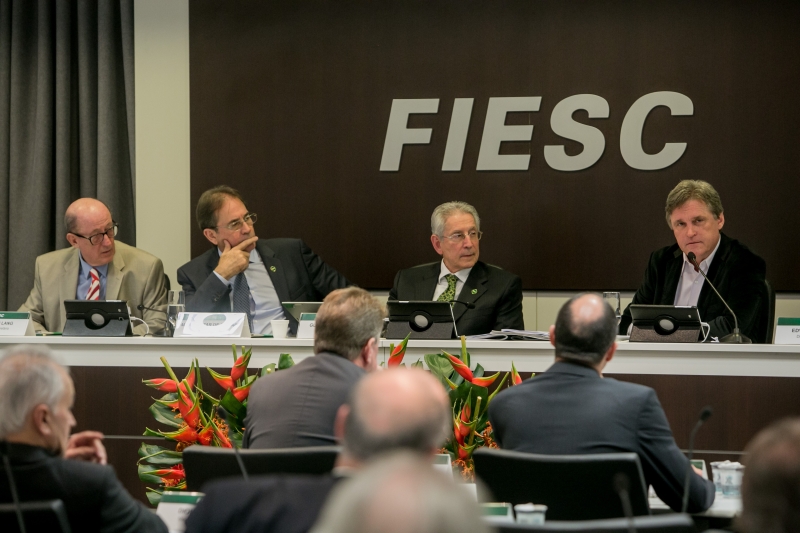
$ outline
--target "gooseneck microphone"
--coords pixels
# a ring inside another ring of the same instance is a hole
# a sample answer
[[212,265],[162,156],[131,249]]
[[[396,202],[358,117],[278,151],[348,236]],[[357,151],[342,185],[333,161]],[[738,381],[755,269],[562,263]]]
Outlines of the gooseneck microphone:
[[624,514],[627,520],[628,533],[636,533],[636,530],[633,516],[632,507],[629,495],[629,479],[624,473],[620,472],[613,477],[614,488],[620,498]]
[[149,307],[148,307],[143,304],[139,304],[136,308],[140,311],[144,310],[148,310],[161,313],[167,315],[167,312],[162,310]]
[[713,408],[710,406],[705,406],[701,411],[697,422],[690,435],[688,458],[689,462],[686,473],[684,487],[684,491],[681,510],[682,513],[686,513],[688,504],[690,489],[690,482],[692,470],[692,460],[694,449],[694,440],[697,432],[704,423],[713,413]]
[[733,332],[721,338],[719,342],[724,343],[752,344],[751,340],[740,332],[738,325],[738,320],[735,314],[714,286],[700,267],[694,253],[690,251],[686,255],[688,260],[704,278],[734,318],[735,326]]
[[458,339],[459,336],[453,311],[454,304],[459,303],[463,305],[468,309],[474,309],[475,305],[471,303],[455,299],[448,302],[449,304],[455,334]]
[[7,476],[13,503],[20,533],[26,533],[26,530],[23,517],[16,484],[13,475],[8,454],[7,442],[0,442],[0,453],[2,456],[4,466]]

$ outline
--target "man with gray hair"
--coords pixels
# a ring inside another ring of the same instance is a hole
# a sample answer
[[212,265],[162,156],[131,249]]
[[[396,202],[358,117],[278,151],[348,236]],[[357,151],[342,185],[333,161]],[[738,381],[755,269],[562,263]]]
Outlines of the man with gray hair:
[[[377,457],[393,451],[402,450],[413,454],[429,465],[433,455],[444,442],[452,423],[448,396],[438,380],[423,370],[412,368],[396,368],[370,374],[358,383],[347,402],[338,409],[334,432],[343,445],[332,476],[269,476],[247,482],[240,480],[217,481],[202,488],[206,495],[186,522],[188,533],[254,532],[299,533],[308,531],[332,488],[345,476],[360,469]],[[451,481],[448,489],[456,491]]]
[[[674,236],[676,243],[652,253],[644,277],[644,281],[633,297],[632,304],[644,304],[697,306],[701,319],[710,325],[709,340],[713,337],[720,339],[733,332],[735,321],[727,307],[708,285],[700,272],[702,270],[736,314],[741,333],[757,343],[766,343],[767,329],[773,327],[766,324],[769,304],[765,282],[765,261],[738,241],[730,238],[721,232],[726,220],[719,195],[711,184],[698,180],[683,180],[669,193],[665,208],[666,221]],[[627,334],[632,320],[629,306],[624,312],[619,327],[620,334]],[[691,264],[689,253],[694,253],[696,264]]]
[[243,445],[250,448],[277,448],[326,445],[334,442],[333,429],[337,409],[344,403],[351,389],[363,375],[376,369],[379,340],[385,315],[385,307],[366,291],[355,287],[334,290],[326,297],[317,314],[315,323],[314,356],[305,359],[291,368],[258,380],[252,388],[249,396]]
[[[46,348],[19,346],[6,351],[0,358],[0,405],[4,414],[0,419],[0,453],[8,458],[19,502],[62,499],[72,531],[135,532],[166,532],[167,528],[160,518],[132,499],[117,479],[112,468],[105,465],[106,455],[99,432],[87,431],[69,436],[75,420],[71,411],[74,399],[74,386],[66,368],[55,361]],[[0,468],[4,472],[0,476],[0,503],[12,503],[12,489],[3,461]]]
[[458,335],[476,335],[506,328],[515,329],[524,329],[521,279],[515,275],[479,260],[479,245],[482,235],[480,228],[480,218],[475,208],[466,202],[452,201],[438,206],[433,212],[431,219],[431,243],[435,251],[442,257],[440,261],[398,271],[388,300],[425,300],[455,302],[453,312]]
[[[560,310],[555,324],[550,329],[550,342],[555,346],[555,362],[546,372],[498,394],[489,406],[489,416],[499,448],[529,453],[563,455],[633,452],[638,454],[646,481],[661,499],[674,510],[681,510],[685,476],[690,464],[675,443],[667,418],[652,388],[604,377],[602,373],[615,354],[616,319],[611,307],[595,294],[581,294],[570,299]],[[713,504],[715,492],[713,483],[703,479],[696,469],[690,480],[688,512],[693,513],[704,511]]]

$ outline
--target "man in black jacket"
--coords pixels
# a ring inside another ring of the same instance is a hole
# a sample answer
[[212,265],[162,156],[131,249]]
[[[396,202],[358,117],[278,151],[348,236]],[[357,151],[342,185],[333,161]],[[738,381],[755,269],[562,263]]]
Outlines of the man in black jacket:
[[454,303],[453,311],[458,335],[476,335],[506,328],[524,330],[522,303],[522,288],[520,278],[498,267],[479,261],[479,243],[482,236],[480,229],[480,219],[474,207],[464,202],[455,201],[442,204],[435,209],[431,218],[431,242],[434,249],[443,259],[439,262],[421,265],[397,272],[388,300],[458,301],[472,304],[475,308],[469,309],[462,303]]
[[[767,336],[766,316],[768,305],[765,277],[766,268],[764,260],[756,255],[741,243],[721,233],[725,220],[721,200],[715,189],[707,181],[683,180],[669,194],[666,205],[666,220],[675,237],[676,244],[657,250],[651,255],[643,283],[634,296],[632,304],[645,304],[697,306],[701,319],[710,325],[709,341],[713,337],[720,339],[734,330],[734,318],[699,272],[688,260],[687,253],[693,252],[700,267],[736,314],[741,332],[755,342],[764,343]],[[623,313],[619,331],[626,335],[631,323],[630,306]]]
[[256,214],[248,211],[242,198],[236,190],[226,186],[218,186],[203,193],[198,201],[196,217],[204,236],[215,246],[178,269],[178,280],[186,295],[186,310],[200,312],[238,312],[247,313],[251,332],[257,334],[271,334],[271,320],[289,318],[291,331],[296,332],[297,322],[291,315],[285,316],[281,302],[319,302],[333,290],[351,285],[349,281],[312,251],[302,240],[289,238],[259,239],[255,233]]
[[[105,449],[100,441],[103,435],[96,432],[83,432],[70,436],[70,430],[76,423],[71,411],[74,398],[74,386],[65,368],[58,364],[45,349],[22,346],[7,351],[0,360],[0,403],[3,407],[3,415],[0,420],[0,452],[8,455],[19,498],[21,502],[59,499],[63,501],[72,531],[81,532],[167,532],[167,528],[160,518],[132,499],[117,479],[112,468],[106,465]],[[0,477],[0,503],[12,503],[11,489],[4,471]]]
[[[616,319],[610,307],[597,295],[586,294],[573,297],[560,309],[555,325],[550,327],[550,341],[555,346],[556,362],[546,372],[498,394],[489,407],[489,416],[499,448],[523,452],[560,455],[635,452],[640,458],[646,482],[654,488],[657,495],[674,510],[680,510],[686,472],[691,465],[675,443],[665,414],[652,388],[603,377],[602,372],[615,353]],[[702,478],[696,469],[690,480],[688,513],[705,511],[714,501],[715,491],[713,483]]]

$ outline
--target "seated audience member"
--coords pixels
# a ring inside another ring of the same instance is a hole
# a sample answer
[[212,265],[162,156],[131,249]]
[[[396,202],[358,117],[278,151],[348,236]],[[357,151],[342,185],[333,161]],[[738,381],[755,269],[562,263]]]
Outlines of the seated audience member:
[[[666,220],[675,237],[676,243],[656,251],[651,254],[642,284],[633,297],[632,304],[646,304],[696,306],[702,320],[710,325],[709,337],[721,338],[734,331],[734,319],[721,300],[687,258],[688,252],[694,252],[697,263],[736,314],[741,332],[754,342],[763,343],[767,337],[765,312],[768,306],[765,283],[766,262],[741,243],[721,233],[725,220],[721,200],[716,190],[707,181],[683,180],[669,193],[666,204]],[[620,333],[627,334],[631,321],[630,306],[624,310],[619,329]]]
[[742,499],[743,509],[736,528],[743,533],[787,533],[800,531],[800,417],[777,422],[758,433],[748,445],[744,461],[746,468],[744,474],[742,488]]
[[210,483],[202,489],[207,494],[187,520],[187,533],[257,532],[300,533],[309,531],[330,491],[343,477],[358,469],[378,455],[399,449],[417,453],[428,462],[445,440],[450,426],[450,410],[447,395],[438,380],[422,370],[397,368],[371,374],[358,383],[347,403],[337,413],[336,434],[342,442],[342,449],[332,476],[266,476],[246,482],[242,480],[227,480]]
[[[616,317],[610,307],[597,294],[584,294],[571,298],[559,311],[555,325],[550,327],[550,341],[555,347],[555,362],[547,371],[498,394],[488,408],[497,444],[503,449],[540,454],[586,454],[634,452],[639,455],[647,484],[653,486],[657,495],[675,511],[681,508],[685,476],[690,463],[676,445],[664,412],[653,389],[604,377],[601,372],[615,354]],[[688,512],[702,512],[714,502],[715,491],[713,483],[695,474],[691,474]]]
[[249,448],[276,448],[329,445],[335,441],[333,431],[336,412],[345,401],[351,389],[363,375],[376,369],[379,340],[385,315],[385,307],[365,290],[352,287],[334,291],[326,297],[316,317],[314,348],[315,356],[306,358],[291,368],[259,379],[253,386],[249,396],[243,445]]
[[[72,203],[67,209],[64,221],[67,232],[66,239],[72,247],[40,255],[36,260],[34,285],[27,300],[18,310],[30,313],[36,330],[48,332],[61,332],[66,322],[66,314],[63,303],[67,299],[90,300],[126,300],[132,316],[142,319],[148,324],[150,333],[160,332],[165,326],[165,313],[146,309],[139,311],[138,304],[166,311],[166,286],[162,261],[149,253],[115,240],[118,227],[106,205],[93,198],[82,198]],[[132,324],[133,334],[144,335],[148,329],[142,324]]]
[[186,310],[200,312],[235,312],[248,314],[251,332],[257,334],[271,334],[271,320],[290,319],[290,331],[296,332],[297,322],[293,317],[284,313],[282,302],[319,302],[333,290],[350,286],[350,282],[313,252],[302,240],[287,238],[259,239],[255,232],[256,214],[248,211],[241,196],[236,190],[226,186],[218,186],[203,193],[198,201],[196,216],[201,230],[213,247],[178,269],[178,280],[186,294]]
[[[69,436],[75,420],[71,411],[74,398],[74,386],[67,370],[55,361],[45,348],[19,346],[6,351],[0,359],[0,405],[4,408],[0,420],[0,451],[8,455],[20,502],[60,499],[64,502],[72,532],[167,532],[167,528],[160,518],[132,499],[117,479],[112,468],[106,465],[106,452],[101,442],[102,434],[88,431]],[[0,503],[12,503],[12,497],[4,466],[0,461]]]
[[337,486],[322,511],[319,520],[312,530],[315,533],[488,533],[489,528],[482,519],[476,501],[452,481],[433,469],[429,461],[411,455],[399,454],[378,461],[350,479]]
[[431,242],[435,251],[442,257],[440,261],[398,271],[388,300],[421,300],[450,302],[456,300],[474,305],[474,309],[468,309],[464,304],[454,303],[453,311],[458,335],[475,335],[505,328],[524,329],[521,281],[519,277],[500,268],[479,261],[480,218],[474,207],[464,202],[453,201],[440,205],[434,211],[431,218]]

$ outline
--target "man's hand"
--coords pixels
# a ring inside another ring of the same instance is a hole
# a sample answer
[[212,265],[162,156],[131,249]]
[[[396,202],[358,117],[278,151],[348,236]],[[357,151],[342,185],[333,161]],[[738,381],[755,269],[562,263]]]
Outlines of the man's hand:
[[250,254],[246,249],[257,241],[259,237],[255,236],[240,243],[233,248],[227,240],[224,241],[225,246],[220,256],[218,264],[214,271],[227,280],[228,280],[242,272],[248,268]]
[[68,459],[82,460],[105,465],[107,462],[107,457],[106,450],[102,443],[104,436],[101,432],[93,431],[85,431],[71,435],[64,456]]

